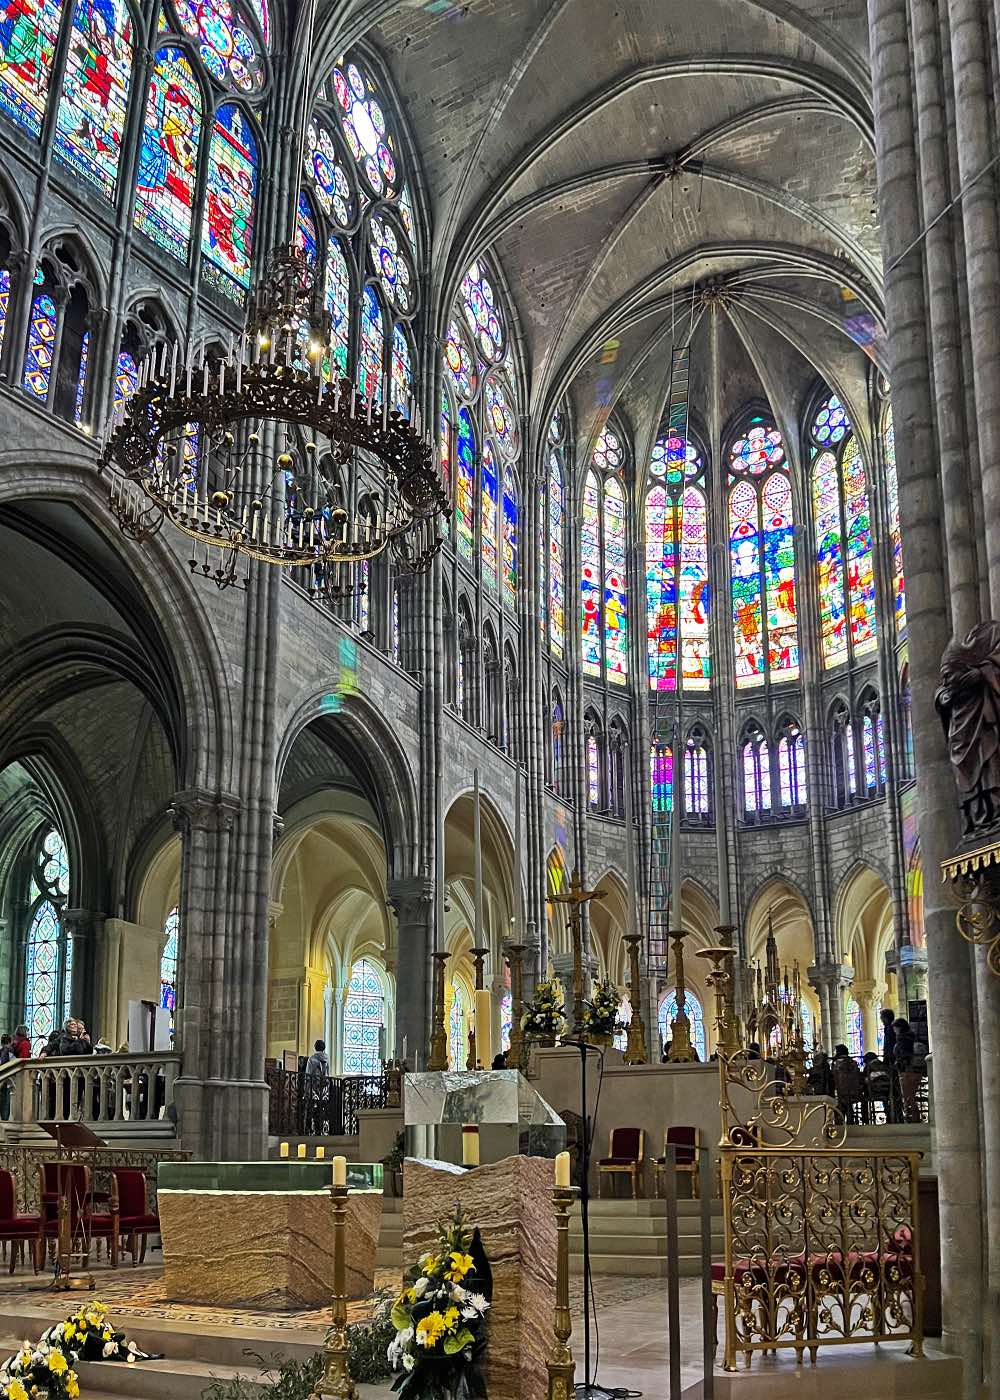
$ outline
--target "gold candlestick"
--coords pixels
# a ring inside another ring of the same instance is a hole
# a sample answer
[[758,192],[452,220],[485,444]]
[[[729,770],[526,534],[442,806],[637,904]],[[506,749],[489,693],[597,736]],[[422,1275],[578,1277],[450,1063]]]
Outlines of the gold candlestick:
[[628,1028],[628,1038],[624,1058],[626,1063],[631,1065],[646,1064],[648,1059],[645,1025],[641,1012],[642,994],[639,965],[639,948],[643,935],[636,933],[626,934],[624,940],[628,947],[630,967],[630,998],[632,1006],[631,1019]]
[[606,891],[584,890],[579,870],[574,869],[568,891],[564,894],[557,894],[547,897],[547,904],[568,904],[570,912],[570,929],[573,946],[573,984],[574,1030],[582,1030],[584,987],[581,910],[583,905],[594,899],[606,898]]
[[527,945],[519,943],[509,943],[506,949],[506,960],[510,970],[511,992],[511,1021],[510,1042],[507,1056],[508,1068],[522,1068],[524,1050],[521,1023],[523,1012],[523,955]]
[[435,974],[435,991],[436,1011],[434,1028],[431,1039],[427,1065],[428,1071],[443,1071],[448,1069],[448,1038],[446,1022],[445,993],[445,965],[450,955],[445,951],[435,951],[432,955],[436,963]]
[[[489,949],[485,947],[473,947],[470,952],[474,962],[474,991],[481,991],[485,989],[484,972],[484,962],[489,953]],[[470,1052],[467,1068],[474,1071],[481,1060],[478,1033],[478,1025],[475,1020],[470,1035]],[[483,1068],[489,1069],[489,1065],[483,1064]]]
[[[736,1012],[735,995],[736,986],[732,962],[727,971],[727,980],[725,988],[725,1010],[726,1016],[724,1037],[719,1044],[728,1056],[736,1055],[741,1047],[739,1019]],[[719,936],[719,947],[727,947],[731,957],[735,957],[733,938],[735,931],[735,925],[720,925],[714,930]]]
[[346,1185],[333,1185],[331,1190],[334,1230],[334,1289],[332,1297],[332,1324],[325,1346],[325,1371],[309,1400],[358,1400],[358,1392],[348,1370],[348,1349],[345,1271],[345,1238],[348,1189]]
[[695,1055],[690,1036],[690,1022],[686,1012],[686,991],[683,958],[683,941],[687,932],[682,929],[670,931],[669,935],[674,943],[675,965],[675,994],[677,1013],[673,1022],[671,1042],[668,1059],[672,1063],[682,1063],[694,1061]]
[[553,1326],[554,1340],[547,1365],[548,1375],[548,1400],[572,1400],[575,1393],[575,1363],[568,1343],[573,1330],[569,1302],[569,1269],[568,1224],[570,1208],[577,1193],[574,1187],[555,1187],[553,1194],[557,1233],[556,1282],[556,1301]]

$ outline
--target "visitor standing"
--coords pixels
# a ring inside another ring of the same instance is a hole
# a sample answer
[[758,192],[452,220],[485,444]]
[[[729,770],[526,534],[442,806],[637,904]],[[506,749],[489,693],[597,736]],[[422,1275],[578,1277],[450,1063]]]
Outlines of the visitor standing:
[[323,1109],[330,1072],[329,1063],[324,1040],[319,1039],[314,1042],[314,1050],[307,1060],[304,1075],[305,1118],[304,1125],[305,1130],[320,1136],[324,1117]]
[[893,1009],[884,1006],[881,1011],[880,1016],[883,1027],[882,1059],[890,1066],[894,1060],[897,1037],[895,1026],[895,1013]]
[[22,1024],[15,1029],[12,1044],[16,1057],[22,1059],[31,1058],[32,1052],[31,1043],[26,1026]]

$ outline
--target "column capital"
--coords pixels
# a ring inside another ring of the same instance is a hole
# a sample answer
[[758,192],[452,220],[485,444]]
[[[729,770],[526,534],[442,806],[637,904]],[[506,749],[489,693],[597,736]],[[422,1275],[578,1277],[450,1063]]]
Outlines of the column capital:
[[815,963],[807,969],[807,980],[816,990],[825,985],[832,990],[841,990],[851,985],[854,981],[854,970],[851,965],[832,962]]
[[435,890],[434,882],[423,877],[405,877],[389,882],[387,890],[387,904],[395,914],[398,926],[427,923],[432,916],[434,908]]
[[855,978],[850,985],[851,994],[860,1008],[865,1009],[874,1005],[875,996],[879,985],[872,979],[863,979]]
[[236,796],[197,788],[191,788],[175,794],[168,810],[176,830],[183,835],[189,835],[193,830],[219,832],[230,831],[243,803]]

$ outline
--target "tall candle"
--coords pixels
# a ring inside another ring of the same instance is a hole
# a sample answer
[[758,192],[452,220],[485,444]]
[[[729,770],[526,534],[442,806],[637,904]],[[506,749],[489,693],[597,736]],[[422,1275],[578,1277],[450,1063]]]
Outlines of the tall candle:
[[333,1175],[332,1176],[332,1184],[335,1186],[345,1187],[347,1183],[346,1168],[346,1158],[342,1155],[335,1155],[332,1160]]
[[286,1160],[289,1156],[289,1142],[281,1142],[279,1148],[279,1157]]
[[555,1158],[555,1187],[561,1189],[570,1188],[570,1155],[568,1151],[561,1151]]
[[492,1038],[492,998],[488,989],[475,990],[475,1017],[476,1051],[477,1059],[484,1069],[491,1068],[493,1059]]
[[463,1125],[462,1131],[463,1165],[470,1167],[480,1166],[480,1144],[479,1127],[475,1125]]

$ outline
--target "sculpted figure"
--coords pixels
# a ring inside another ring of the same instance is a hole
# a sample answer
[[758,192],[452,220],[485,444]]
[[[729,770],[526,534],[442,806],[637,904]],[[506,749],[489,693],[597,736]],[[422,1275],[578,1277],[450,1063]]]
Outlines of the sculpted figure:
[[941,685],[935,695],[935,703],[948,739],[951,761],[959,793],[967,834],[986,829],[1000,821],[1000,622],[989,620],[974,627],[961,642],[954,638],[945,649],[941,667]]

